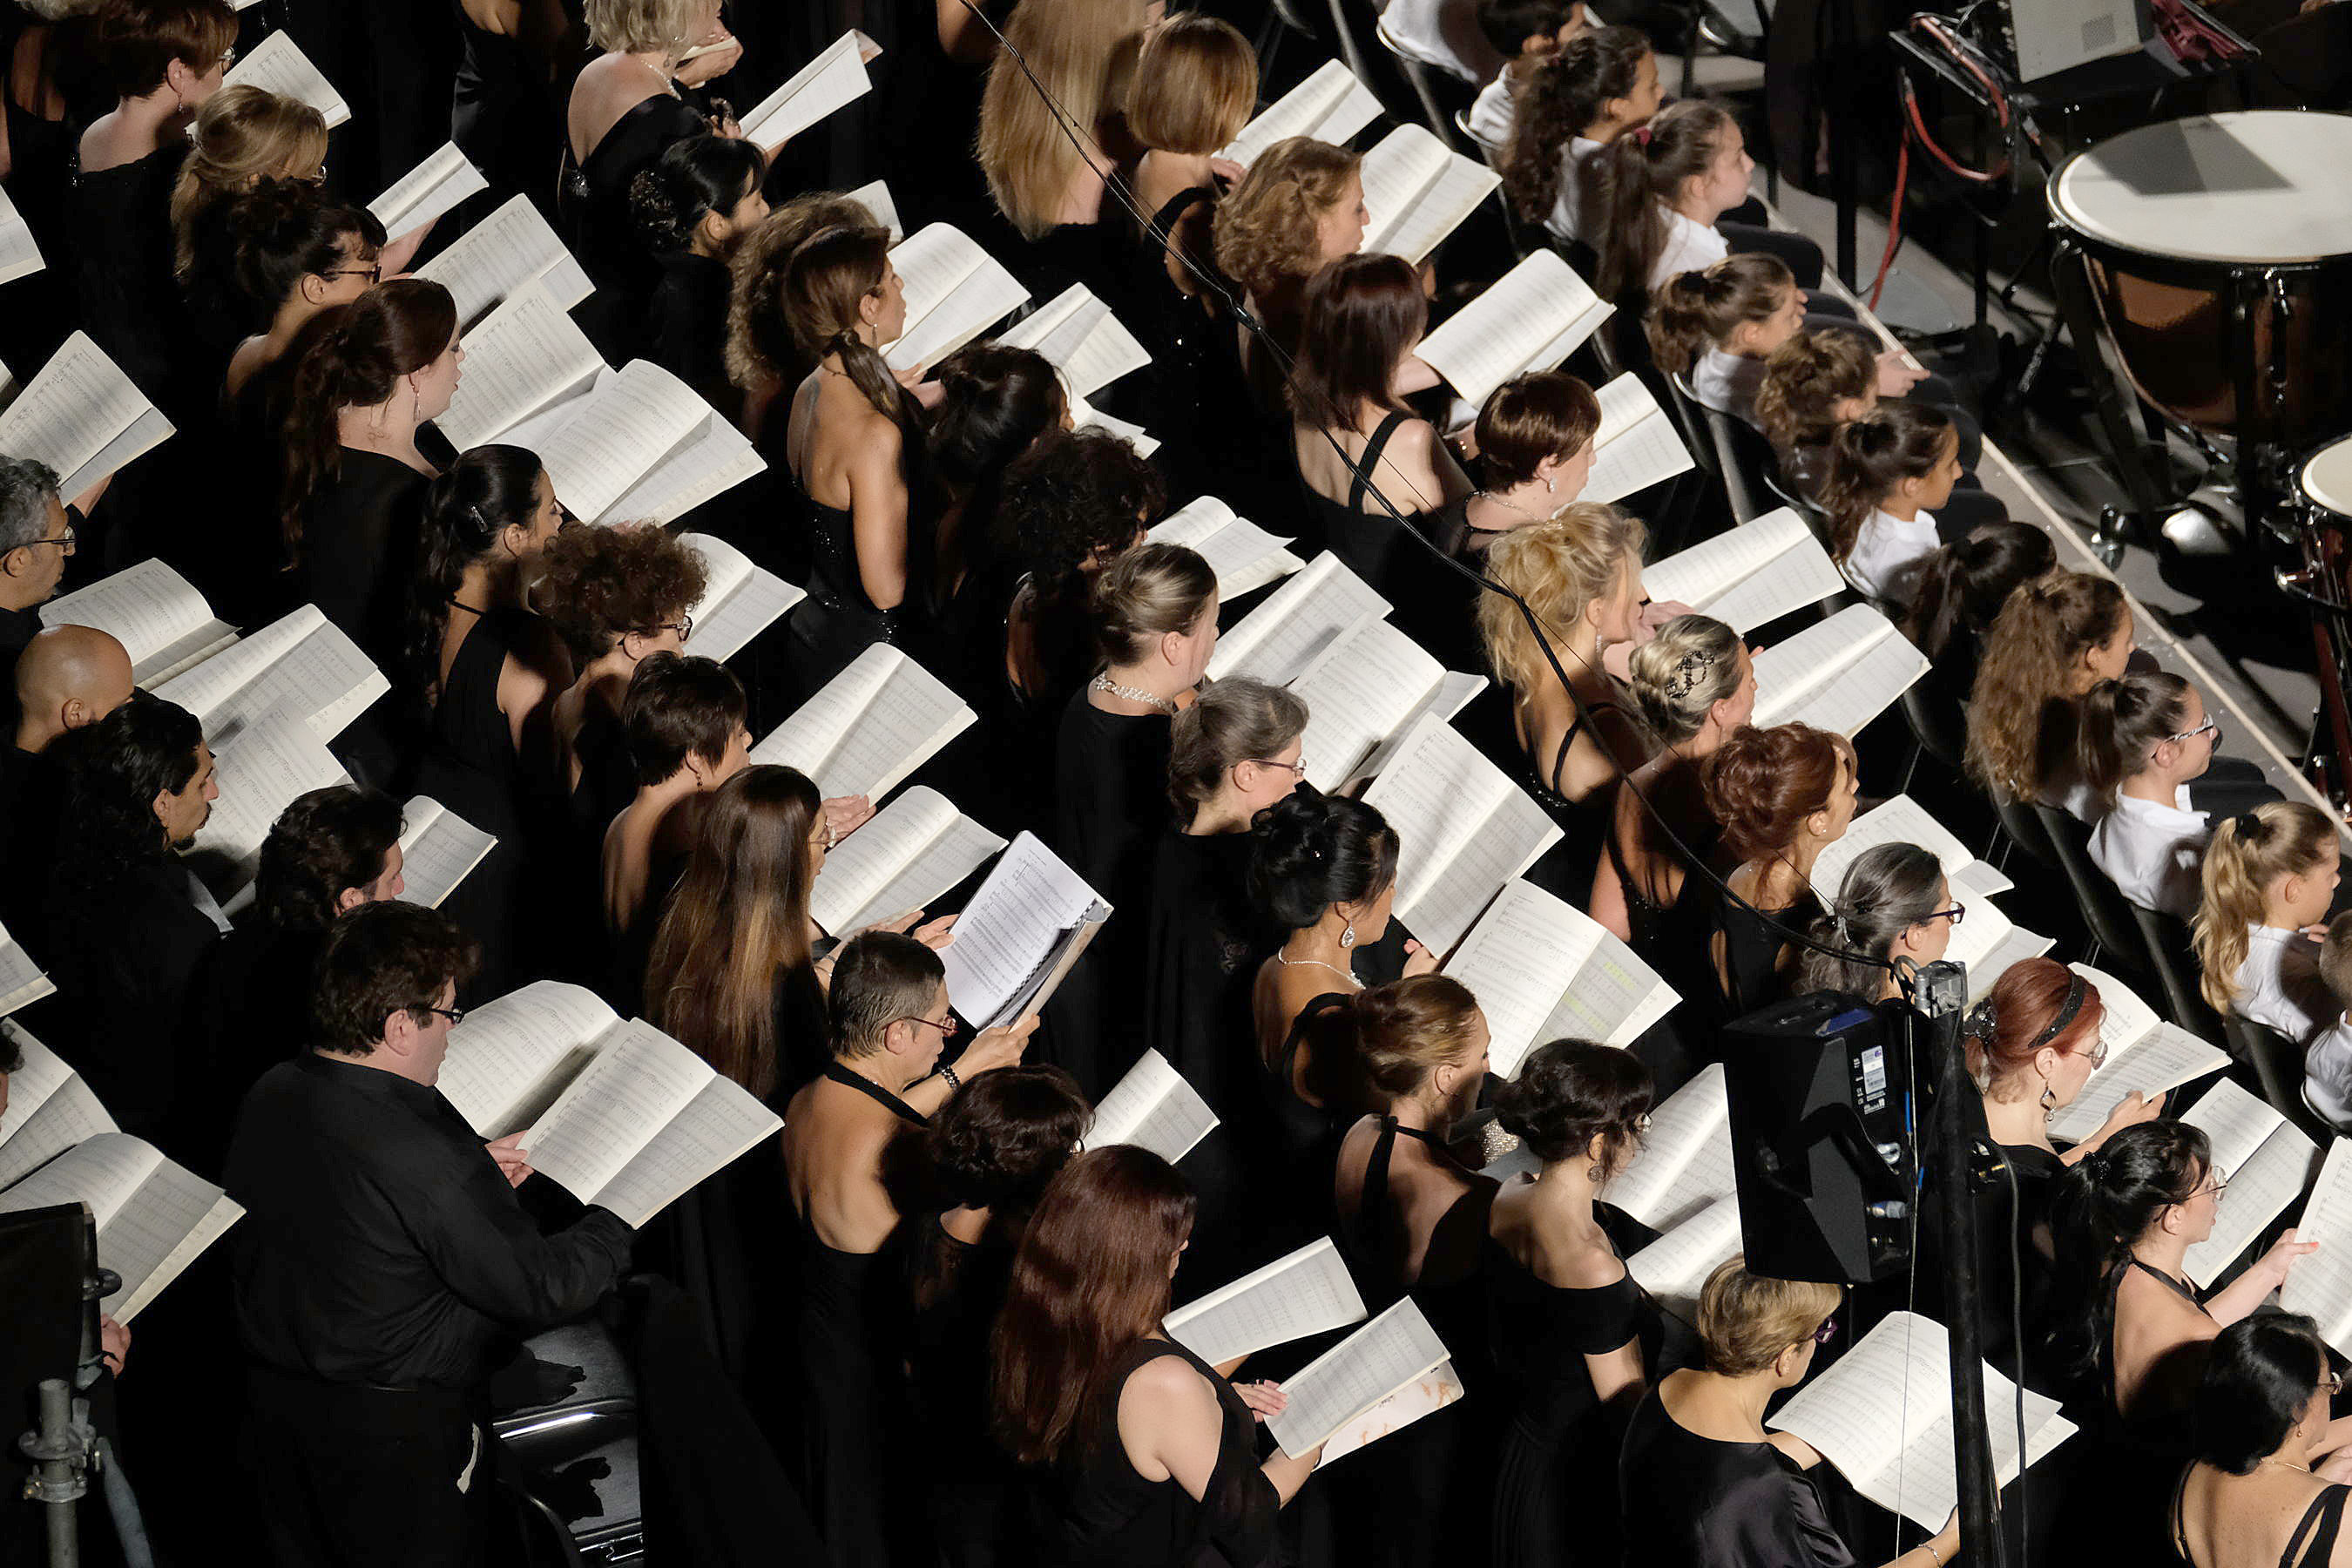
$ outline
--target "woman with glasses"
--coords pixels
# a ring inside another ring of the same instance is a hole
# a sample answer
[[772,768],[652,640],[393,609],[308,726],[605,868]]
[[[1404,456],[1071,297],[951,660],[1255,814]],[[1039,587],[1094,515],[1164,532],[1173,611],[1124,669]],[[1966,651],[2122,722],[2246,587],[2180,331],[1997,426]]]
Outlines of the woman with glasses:
[[1498,1121],[1538,1163],[1538,1172],[1506,1182],[1489,1209],[1486,1261],[1495,1386],[1510,1405],[1495,1483],[1492,1561],[1496,1568],[1534,1568],[1574,1561],[1615,1562],[1620,1549],[1614,1478],[1624,1419],[1640,1401],[1660,1345],[1662,1321],[1656,1306],[1626,1271],[1622,1258],[1650,1237],[1599,1194],[1637,1153],[1654,1093],[1649,1071],[1627,1051],[1574,1039],[1538,1047],[1493,1096]]
[[[1834,1333],[1841,1292],[1836,1285],[1777,1279],[1749,1271],[1737,1257],[1716,1268],[1701,1291],[1696,1325],[1704,1349],[1704,1365],[1668,1373],[1633,1415],[1620,1462],[1627,1563],[1648,1568],[1852,1568],[1857,1560],[1832,1521],[1810,1471],[1822,1456],[1793,1434],[1767,1432],[1764,1414],[1777,1395],[1804,1381],[1819,1347]],[[1894,1558],[1885,1568],[1947,1568],[1959,1547],[1957,1513],[1937,1535]]]
[[2197,1458],[2170,1493],[2168,1521],[2171,1545],[2187,1568],[2326,1568],[2352,1564],[2352,1534],[2342,1527],[2352,1489],[2352,1449],[2331,1426],[2330,1405],[2344,1385],[2310,1317],[2278,1312],[2248,1318],[2221,1331],[2208,1354],[2196,1406]]
[[2194,917],[2201,896],[2200,873],[2214,810],[2227,816],[2279,796],[2266,784],[2250,795],[2234,781],[2223,786],[2229,800],[2218,803],[2204,784],[2212,773],[2222,729],[2190,682],[2168,671],[2134,671],[2094,686],[2083,700],[2079,739],[2083,777],[2104,811],[2088,838],[2091,857],[2132,902],[2185,921]]
[[366,208],[335,202],[309,182],[268,178],[223,205],[216,219],[232,250],[228,264],[237,309],[250,335],[236,344],[228,360],[222,396],[232,424],[252,425],[281,410],[282,387],[267,382],[248,399],[247,390],[264,371],[282,363],[302,327],[323,310],[351,303],[386,277],[382,224]]
[[1853,857],[1828,909],[1812,921],[1807,932],[1817,944],[1836,950],[1835,954],[1808,948],[1800,959],[1795,994],[1835,990],[1873,1002],[1892,1000],[1904,993],[1894,964],[1925,965],[1943,958],[1952,933],[1965,915],[1965,906],[1953,899],[1936,854],[1913,844],[1876,845]]

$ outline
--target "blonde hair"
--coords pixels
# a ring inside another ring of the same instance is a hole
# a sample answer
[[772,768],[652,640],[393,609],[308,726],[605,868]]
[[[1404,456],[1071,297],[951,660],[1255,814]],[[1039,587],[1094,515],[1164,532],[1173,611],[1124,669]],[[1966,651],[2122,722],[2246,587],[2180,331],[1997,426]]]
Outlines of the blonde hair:
[[1372,1103],[1391,1103],[1410,1096],[1441,1067],[1461,1062],[1466,1056],[1475,1023],[1482,1016],[1474,993],[1454,977],[1430,973],[1356,992],[1345,1011],[1354,1025],[1356,1064]]
[[628,53],[658,50],[674,61],[694,44],[694,24],[705,14],[719,9],[714,0],[586,0],[585,18],[590,44],[600,52]]
[[184,281],[194,262],[194,227],[198,219],[217,202],[269,176],[295,178],[321,164],[328,148],[328,130],[321,112],[309,105],[249,84],[233,84],[213,94],[199,110],[192,129],[192,148],[183,163],[170,202],[170,217],[174,235],[174,272]]
[[1696,1326],[1703,1343],[1707,1371],[1725,1376],[1749,1376],[1768,1370],[1785,1349],[1809,1339],[1837,1309],[1843,1296],[1838,1286],[1825,1283],[1778,1279],[1748,1271],[1743,1254],[1718,1266],[1706,1280],[1699,1299]]
[[1966,763],[1970,776],[2000,799],[2032,802],[2074,751],[2077,719],[2072,677],[2085,653],[2110,641],[2129,612],[2121,589],[2110,579],[2082,573],[2056,572],[2014,588],[1988,631],[1968,707]]
[[1137,46],[1144,26],[1143,7],[1129,0],[1024,0],[1004,25],[1005,43],[990,68],[982,97],[976,151],[995,205],[1025,237],[1035,239],[1053,228],[1064,189],[1082,165],[1081,147],[1098,150],[1102,126],[1125,108],[1114,79],[1122,74],[1119,54]]
[[1285,289],[1301,286],[1321,265],[1318,228],[1321,217],[1342,199],[1348,179],[1360,168],[1359,153],[1304,136],[1276,142],[1251,164],[1244,180],[1215,205],[1212,226],[1216,265],[1262,304]]
[[735,246],[730,260],[730,289],[726,360],[730,381],[747,391],[775,388],[799,380],[811,367],[794,339],[792,320],[782,305],[782,292],[792,255],[803,242],[828,229],[876,227],[875,215],[862,203],[844,193],[824,192],[800,195],[778,206]]
[[2251,928],[2263,921],[2269,885],[2283,876],[2305,875],[2324,868],[2336,854],[2334,826],[2321,811],[2303,803],[2272,801],[2218,824],[2202,858],[2202,900],[2192,924],[2193,942],[2202,968],[2201,994],[2216,1009],[2228,1009],[2238,994],[2237,973],[2251,951]]
[[1171,16],[1144,39],[1127,106],[1129,132],[1146,149],[1192,155],[1213,153],[1229,142],[1247,121],[1255,104],[1259,77],[1255,49],[1237,27],[1221,18],[1200,14]]
[[1653,639],[1632,652],[1626,689],[1645,725],[1661,743],[1670,745],[1693,738],[1705,727],[1713,704],[1735,695],[1740,684],[1739,659],[1742,639],[1732,627],[1709,616],[1694,614],[1675,617],[1659,628]]
[[[1582,614],[1589,604],[1619,591],[1630,564],[1637,568],[1647,534],[1643,522],[1605,503],[1576,501],[1550,520],[1509,530],[1488,549],[1488,569],[1496,580],[1523,598],[1553,636]],[[1523,694],[1538,689],[1549,676],[1550,665],[1517,604],[1502,593],[1485,590],[1477,605],[1477,625],[1496,676]]]
[[1096,579],[1090,595],[1096,634],[1103,658],[1097,666],[1131,664],[1144,657],[1156,638],[1171,634],[1190,634],[1216,603],[1215,574],[1201,555],[1185,546],[1148,542],[1132,546],[1115,558]]

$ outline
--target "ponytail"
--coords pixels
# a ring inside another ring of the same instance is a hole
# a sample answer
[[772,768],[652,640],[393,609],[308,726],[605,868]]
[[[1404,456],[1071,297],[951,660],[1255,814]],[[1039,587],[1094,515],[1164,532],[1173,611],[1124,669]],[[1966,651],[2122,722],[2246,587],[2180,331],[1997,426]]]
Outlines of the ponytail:
[[543,468],[535,453],[516,446],[490,445],[468,449],[428,486],[417,552],[418,571],[411,587],[404,649],[415,690],[428,711],[437,700],[440,652],[452,605],[467,567],[489,554],[504,527],[530,525],[538,503],[537,483]]
[[2110,579],[2084,573],[2057,572],[2013,589],[1990,626],[1969,700],[1966,763],[1970,776],[2000,799],[2032,801],[2054,768],[2074,753],[2077,713],[2071,680],[2085,652],[2112,639],[2131,613],[2119,586]]
[[730,264],[731,277],[726,359],[730,381],[746,392],[769,392],[798,381],[811,368],[795,339],[782,294],[785,271],[794,252],[804,240],[829,228],[873,226],[876,218],[864,204],[844,194],[823,192],[794,198],[777,207],[734,247]]
[[1664,108],[1643,133],[1622,134],[1586,162],[1586,177],[1591,181],[1585,210],[1599,216],[1600,255],[1596,290],[1606,300],[1625,301],[1647,294],[1650,274],[1664,251],[1669,229],[1667,213],[1685,180],[1706,173],[1733,121],[1727,110],[1705,100],[1685,100]]
[[2061,1363],[2078,1377],[2095,1376],[2114,1330],[2113,1297],[2106,1281],[2115,1269],[2126,1265],[2136,1243],[2169,1206],[2189,1201],[2211,1170],[2210,1145],[2203,1130],[2185,1121],[2160,1119],[2126,1127],[2061,1174],[2054,1185],[2050,1214],[2054,1246],[2053,1345]]
[[907,395],[877,350],[860,336],[860,302],[882,290],[888,272],[888,231],[877,226],[839,226],[823,230],[803,242],[791,255],[782,277],[782,305],[804,359],[816,363],[830,354],[839,355],[845,374],[876,410],[899,426],[912,450],[919,446],[919,425],[908,413]]
[[1702,270],[1686,271],[1667,279],[1654,292],[1646,329],[1658,367],[1670,374],[1686,375],[1706,351],[1722,348],[1740,324],[1766,320],[1781,308],[1788,290],[1795,289],[1795,279],[1782,260],[1768,255],[1744,254],[1728,257]]
[[1638,87],[1640,61],[1652,53],[1648,38],[1636,28],[1607,25],[1579,34],[1554,54],[1539,62],[1517,91],[1511,139],[1499,165],[1507,195],[1524,222],[1539,225],[1549,220],[1558,205],[1559,182],[1568,176],[1571,142],[1604,117],[1609,101],[1631,98]]
[[1828,522],[1830,555],[1841,566],[1849,559],[1864,525],[1903,480],[1926,478],[1943,459],[1946,443],[1952,438],[1952,420],[1940,411],[1922,405],[1895,403],[1843,426],[1832,440],[1828,466],[1817,501]]
[[2120,785],[2147,766],[2151,750],[2179,730],[2184,721],[2189,682],[2168,671],[2130,672],[2119,679],[2100,680],[2084,697],[2080,716],[2078,744],[2082,774],[2101,802],[2112,809]]
[[2308,874],[2322,868],[2336,853],[2335,831],[2327,817],[2315,808],[2301,803],[2272,801],[2221,822],[2214,830],[2202,859],[2202,901],[2192,923],[2193,942],[2202,969],[2201,994],[2217,1010],[2228,1010],[2238,995],[2237,973],[2251,951],[2251,929],[2263,921],[2269,885],[2282,876]]
[[1865,849],[1850,863],[1836,895],[1808,932],[1814,942],[1840,951],[1836,956],[1810,949],[1802,957],[1797,991],[1801,994],[1835,989],[1872,1000],[1880,994],[1893,945],[1907,931],[1937,912],[1945,878],[1935,853],[1909,843],[1885,843]]
[[1784,457],[1801,447],[1827,444],[1842,423],[1834,412],[1841,403],[1875,400],[1876,362],[1871,341],[1853,331],[1799,331],[1769,354],[1755,401],[1754,420],[1776,452]]
[[447,352],[457,332],[457,314],[450,293],[439,283],[412,278],[394,279],[371,289],[352,303],[321,311],[305,325],[288,355],[292,366],[284,408],[285,471],[280,498],[280,521],[289,564],[300,561],[305,510],[317,492],[340,474],[339,416],[343,409],[373,407],[392,398],[401,377],[420,371]]
[[1963,540],[1938,548],[1923,566],[1908,616],[1903,626],[1906,637],[1933,663],[1940,666],[1960,631],[1983,634],[2016,586],[2051,573],[2055,567],[2055,548],[2047,532],[2032,524],[2005,520],[1978,526]]

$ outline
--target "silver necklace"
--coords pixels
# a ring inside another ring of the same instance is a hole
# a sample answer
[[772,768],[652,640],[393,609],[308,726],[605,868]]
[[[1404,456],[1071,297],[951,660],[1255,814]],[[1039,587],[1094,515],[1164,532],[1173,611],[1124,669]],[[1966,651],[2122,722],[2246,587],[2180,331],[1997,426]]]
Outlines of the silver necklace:
[[1097,676],[1091,683],[1092,689],[1104,692],[1128,700],[1144,704],[1171,715],[1178,710],[1174,700],[1160,697],[1149,691],[1125,686],[1113,681],[1107,671]]
[[1477,496],[1505,509],[1512,510],[1531,521],[1540,522],[1553,521],[1558,515],[1557,511],[1549,513],[1538,513],[1497,493],[1482,490],[1476,492]]
[[1349,971],[1339,968],[1325,962],[1309,958],[1296,960],[1289,959],[1278,949],[1274,955],[1277,963],[1286,967],[1312,965],[1321,967],[1348,980],[1354,988],[1360,990],[1363,983]]

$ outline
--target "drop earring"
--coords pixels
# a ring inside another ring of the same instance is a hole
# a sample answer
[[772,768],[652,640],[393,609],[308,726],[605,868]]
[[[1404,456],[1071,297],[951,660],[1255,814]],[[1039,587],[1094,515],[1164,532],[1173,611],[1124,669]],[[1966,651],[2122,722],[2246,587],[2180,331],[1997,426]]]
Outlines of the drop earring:
[[1343,950],[1351,949],[1356,941],[1356,935],[1351,922],[1343,925],[1343,931],[1339,939],[1339,945]]
[[2044,1085],[2040,1097],[2040,1103],[2044,1111],[2046,1121],[2053,1111],[2055,1107],[2054,1089],[2049,1079],[2045,1077]]
[[1547,477],[1546,483],[1547,494],[1556,494],[1556,479]]

